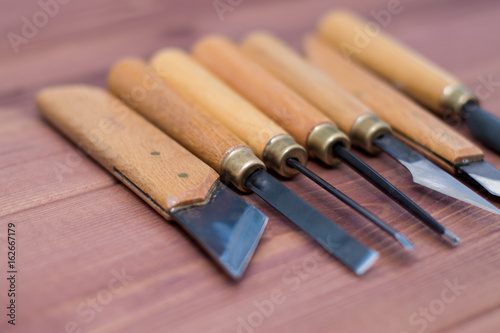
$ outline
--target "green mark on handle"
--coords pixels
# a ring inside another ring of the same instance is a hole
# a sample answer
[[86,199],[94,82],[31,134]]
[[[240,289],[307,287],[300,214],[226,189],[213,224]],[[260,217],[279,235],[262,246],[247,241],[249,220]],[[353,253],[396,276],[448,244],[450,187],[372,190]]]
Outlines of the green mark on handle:
[[160,152],[153,151],[152,153],[151,151],[151,155],[155,156],[159,156],[160,154]]
[[186,173],[181,173],[177,175],[181,178],[187,178],[188,176],[188,174]]

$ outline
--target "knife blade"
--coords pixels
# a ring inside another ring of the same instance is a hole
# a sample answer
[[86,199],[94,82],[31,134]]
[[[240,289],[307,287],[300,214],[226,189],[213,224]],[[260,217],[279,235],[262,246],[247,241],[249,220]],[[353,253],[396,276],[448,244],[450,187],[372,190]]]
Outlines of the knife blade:
[[[252,190],[316,241],[326,250],[358,275],[364,273],[378,259],[378,253],[363,245],[330,220],[273,178],[266,173],[264,165],[245,144],[220,123],[212,118],[206,117],[202,111],[170,86],[154,73],[153,69],[139,59],[126,59],[115,64],[108,74],[108,86],[112,92],[121,98],[129,105],[204,161],[218,171],[224,181],[232,184],[241,190],[247,192]],[[142,90],[140,96],[131,92]]]
[[237,280],[242,276],[255,250],[267,223],[267,217],[221,183],[216,172],[196,157],[107,92],[97,87],[77,85],[47,88],[38,93],[37,104],[43,116],[59,130],[76,143],[105,168],[167,220],[174,220],[181,225],[230,277]]

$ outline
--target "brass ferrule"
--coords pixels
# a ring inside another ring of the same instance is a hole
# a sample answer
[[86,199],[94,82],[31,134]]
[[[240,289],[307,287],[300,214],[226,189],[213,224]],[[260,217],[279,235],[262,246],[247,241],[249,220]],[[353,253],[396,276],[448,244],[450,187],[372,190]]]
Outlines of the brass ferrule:
[[373,146],[373,141],[380,136],[391,132],[391,127],[374,114],[367,113],[358,117],[352,126],[350,136],[352,145],[360,147],[369,153],[376,154],[381,151],[374,145]]
[[318,159],[330,166],[334,166],[340,163],[340,160],[333,155],[333,147],[338,144],[343,146],[348,149],[350,149],[350,142],[348,137],[335,126],[331,123],[324,123],[314,127],[314,128],[309,134],[307,140],[307,147],[310,157]]
[[307,152],[303,147],[296,143],[294,139],[289,134],[281,134],[272,138],[268,143],[264,150],[263,157],[264,162],[268,168],[273,170],[282,176],[287,178],[291,178],[299,173],[296,169],[292,168],[287,165],[287,160],[291,158],[296,158],[303,166],[307,161]]
[[440,104],[442,111],[451,111],[458,116],[462,116],[462,109],[465,104],[469,102],[473,102],[479,104],[479,100],[475,94],[468,89],[462,85],[458,84],[450,84],[444,88],[441,95]]
[[244,192],[250,192],[250,190],[244,185],[249,176],[259,169],[264,169],[266,168],[263,162],[255,156],[251,149],[247,147],[237,147],[225,156],[221,166],[220,176],[222,181],[227,183],[231,183],[240,190]]

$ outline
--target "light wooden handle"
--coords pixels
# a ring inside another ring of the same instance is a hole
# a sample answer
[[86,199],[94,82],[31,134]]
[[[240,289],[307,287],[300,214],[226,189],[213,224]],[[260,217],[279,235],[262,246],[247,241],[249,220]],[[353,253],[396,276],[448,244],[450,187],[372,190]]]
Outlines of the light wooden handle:
[[345,89],[351,93],[368,106],[396,130],[415,142],[436,154],[450,163],[454,164],[467,160],[475,160],[483,158],[482,152],[468,140],[442,122],[435,116],[427,112],[413,101],[402,95],[396,90],[385,82],[358,65],[348,60],[339,52],[317,37],[306,38],[305,47],[306,53],[309,60],[334,78]]
[[330,122],[329,119],[289,88],[240,51],[232,42],[223,37],[211,36],[200,41],[193,48],[193,56],[225,82],[289,132],[302,146],[307,146],[307,139],[309,134],[317,125]]
[[132,190],[163,216],[169,219],[168,212],[173,208],[204,201],[218,177],[216,172],[158,129],[107,92],[99,88],[78,85],[43,89],[37,96],[37,104],[42,114],[56,127]]
[[207,119],[193,106],[189,104],[164,82],[147,63],[139,59],[125,59],[114,65],[108,74],[108,86],[111,91],[131,107],[141,114],[162,130],[213,168],[220,174],[223,162],[227,154],[236,148],[244,146],[243,142],[237,138],[234,134],[217,121]]
[[329,14],[321,21],[318,27],[318,33],[326,40],[341,51],[347,57],[355,59],[405,91],[423,104],[442,114],[445,110],[442,106],[443,90],[447,87],[453,87],[458,85],[458,80],[454,77],[414,52],[379,31],[375,32],[368,23],[354,14],[349,12],[340,11]]
[[151,60],[151,65],[158,74],[185,99],[196,106],[209,117],[217,119],[250,146],[260,159],[269,141],[274,137],[286,132],[247,101],[214,76],[183,51],[175,49],[168,49],[159,52]]
[[[264,33],[253,33],[246,38],[242,44],[242,49],[247,55],[308,100],[336,123],[343,132],[348,133],[355,144],[357,140],[353,138],[358,131],[359,120],[373,113],[367,107],[345,92],[327,75],[308,63],[282,42],[270,34]],[[370,142],[364,148],[368,150],[373,150],[370,140],[365,140]]]

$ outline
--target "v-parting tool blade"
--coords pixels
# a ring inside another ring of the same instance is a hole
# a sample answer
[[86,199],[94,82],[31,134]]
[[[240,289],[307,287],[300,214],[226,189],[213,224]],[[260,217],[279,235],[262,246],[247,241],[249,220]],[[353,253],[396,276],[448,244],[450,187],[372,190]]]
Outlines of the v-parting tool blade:
[[253,173],[248,179],[246,184],[249,188],[305,232],[322,246],[326,250],[352,270],[358,275],[364,274],[373,264],[378,258],[378,253],[368,248],[359,242],[291,191],[262,169]]
[[222,183],[218,181],[208,201],[204,203],[173,210],[171,214],[189,234],[199,242],[213,259],[233,278],[237,280],[242,276],[258,244],[267,223],[268,218],[262,213]]
[[486,210],[496,214],[500,214],[500,210],[487,201],[447,173],[407,146],[390,134],[386,134],[374,140],[374,144],[395,159],[410,171],[414,182],[444,194]]

